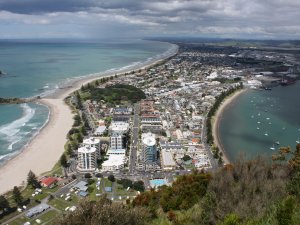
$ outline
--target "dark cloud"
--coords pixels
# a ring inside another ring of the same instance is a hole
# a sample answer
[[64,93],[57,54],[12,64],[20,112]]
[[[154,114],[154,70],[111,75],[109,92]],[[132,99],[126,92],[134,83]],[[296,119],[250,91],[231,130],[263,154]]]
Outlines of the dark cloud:
[[89,8],[97,6],[97,1],[91,0],[0,0],[0,9],[6,11],[8,11],[14,13],[29,14],[33,14],[38,13],[36,14],[51,12],[69,12],[84,11],[89,10]]
[[[203,35],[227,37],[247,37],[256,36],[267,38],[300,38],[300,26],[299,22],[300,14],[300,0],[228,0],[224,1],[220,0],[113,0],[0,0],[0,23],[7,24],[15,23],[26,24],[51,24],[55,30],[55,25],[61,24],[66,26],[83,27],[92,30],[96,28],[108,30],[112,33],[121,31],[139,35],[158,35],[162,34],[179,35]],[[76,33],[80,32],[76,29]]]

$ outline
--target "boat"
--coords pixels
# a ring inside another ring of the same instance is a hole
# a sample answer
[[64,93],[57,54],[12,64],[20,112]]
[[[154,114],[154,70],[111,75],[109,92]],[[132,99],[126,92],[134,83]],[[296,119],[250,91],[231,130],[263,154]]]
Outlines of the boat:
[[296,142],[298,145],[300,142],[299,137],[298,140]]
[[275,144],[280,145],[280,142],[278,141],[276,141]]
[[275,150],[274,143],[272,147],[270,147],[271,150]]
[[261,128],[258,127],[255,129],[259,130]]
[[268,136],[268,133],[267,132],[263,135]]

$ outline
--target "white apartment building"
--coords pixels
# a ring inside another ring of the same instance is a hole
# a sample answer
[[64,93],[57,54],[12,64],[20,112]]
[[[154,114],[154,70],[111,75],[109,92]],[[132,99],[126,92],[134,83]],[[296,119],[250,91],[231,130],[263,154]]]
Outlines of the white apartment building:
[[97,150],[95,147],[83,146],[78,149],[78,159],[77,170],[81,172],[92,172],[96,170],[97,168]]
[[91,137],[83,140],[83,145],[87,147],[92,147],[96,148],[97,154],[97,158],[101,158],[100,145],[100,140],[94,137]]
[[124,149],[123,139],[123,135],[118,133],[114,133],[111,135],[110,142],[110,149],[113,150]]

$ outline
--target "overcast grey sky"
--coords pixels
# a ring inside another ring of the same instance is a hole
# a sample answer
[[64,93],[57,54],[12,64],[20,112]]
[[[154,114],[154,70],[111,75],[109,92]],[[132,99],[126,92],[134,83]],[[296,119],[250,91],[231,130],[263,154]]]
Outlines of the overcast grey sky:
[[162,1],[152,0],[0,0],[0,38],[112,38],[164,36],[188,36],[211,37],[287,39],[300,39],[300,0],[166,0]]

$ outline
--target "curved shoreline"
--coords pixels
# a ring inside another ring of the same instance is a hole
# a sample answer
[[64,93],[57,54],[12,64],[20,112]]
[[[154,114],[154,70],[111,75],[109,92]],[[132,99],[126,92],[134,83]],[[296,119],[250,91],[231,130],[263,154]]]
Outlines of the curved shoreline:
[[222,152],[223,155],[222,158],[224,162],[224,164],[230,164],[231,162],[227,154],[226,155],[226,151],[223,146],[220,137],[220,131],[219,126],[220,128],[220,122],[222,118],[222,115],[224,111],[230,104],[234,102],[234,100],[243,93],[247,91],[247,89],[243,89],[235,92],[231,95],[225,98],[225,99],[220,106],[217,111],[213,119],[212,133],[214,140],[214,144],[219,148],[220,152]]
[[159,54],[161,58],[154,57],[153,61],[146,61],[138,65],[124,67],[117,70],[109,71],[105,71],[101,73],[96,73],[90,76],[70,81],[66,87],[57,90],[53,93],[37,101],[49,108],[49,119],[41,129],[37,135],[32,138],[26,146],[17,154],[3,165],[0,168],[0,194],[4,193],[10,190],[15,186],[21,185],[25,184],[28,172],[31,170],[38,175],[51,170],[61,155],[64,151],[64,146],[66,142],[66,136],[73,123],[73,116],[69,106],[65,104],[64,99],[83,85],[101,78],[115,76],[115,74],[120,75],[136,70],[149,68],[177,54],[179,47],[176,45],[172,44],[174,49],[170,48],[166,52]]

